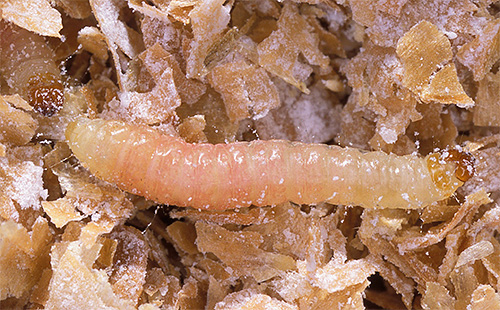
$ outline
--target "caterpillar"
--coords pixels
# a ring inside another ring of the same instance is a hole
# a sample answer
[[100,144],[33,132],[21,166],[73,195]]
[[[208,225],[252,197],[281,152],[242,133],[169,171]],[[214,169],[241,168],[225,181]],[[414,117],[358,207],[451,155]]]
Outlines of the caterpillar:
[[4,76],[9,86],[32,106],[34,110],[46,116],[51,116],[59,111],[62,107],[64,99],[63,84],[62,86],[60,71],[54,60],[54,53],[45,41],[43,37],[19,27],[0,20],[0,59],[0,71]]
[[419,208],[436,201],[450,197],[473,172],[470,157],[455,150],[443,154],[433,153],[424,158],[416,155],[398,156],[377,151],[364,153],[354,148],[345,148],[320,144],[308,144],[278,140],[243,142],[224,144],[190,144],[179,138],[163,135],[148,126],[133,125],[117,121],[79,117],[68,125],[65,136],[75,157],[96,176],[134,194],[140,195],[160,203],[201,209],[220,210],[243,207],[273,205],[289,201],[299,204],[316,204],[324,201],[335,204],[356,205],[368,208]]

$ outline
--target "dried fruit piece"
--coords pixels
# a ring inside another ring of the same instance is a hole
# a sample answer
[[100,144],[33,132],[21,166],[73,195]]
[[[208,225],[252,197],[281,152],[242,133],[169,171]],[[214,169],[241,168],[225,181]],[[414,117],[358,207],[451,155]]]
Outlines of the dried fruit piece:
[[[345,58],[346,54],[345,50],[339,38],[331,31],[326,30],[321,24],[318,18],[324,18],[327,13],[319,10],[317,10],[318,16],[314,16],[313,14],[309,15],[306,17],[309,24],[313,27],[319,38],[319,43],[321,51],[326,55],[335,55],[339,57]],[[341,11],[339,7],[337,12]]]
[[40,304],[44,307],[46,306],[46,302],[48,299],[48,288],[50,281],[52,277],[52,269],[50,268],[45,268],[42,273],[38,282],[33,288],[33,290],[29,300],[32,303]]
[[202,284],[202,283],[192,276],[185,280],[181,290],[178,293],[178,300],[177,304],[180,309],[203,309],[206,302],[206,292],[201,286],[207,286]]
[[475,175],[466,183],[466,187],[462,190],[467,194],[480,190],[482,188],[488,192],[496,192],[500,190],[500,148],[496,147],[492,147],[474,152],[474,156],[477,160],[477,164],[475,166]]
[[458,205],[448,205],[442,202],[437,202],[439,203],[432,204],[423,209],[420,218],[424,224],[429,223],[439,222],[443,222],[451,220],[458,210],[460,206]]
[[[358,231],[360,239],[363,243],[369,249],[370,253],[382,256],[389,262],[397,266],[406,277],[411,278],[419,285],[423,285],[430,281],[437,282],[437,272],[430,264],[429,257],[421,256],[414,252],[405,252],[403,256],[392,240],[394,237],[395,232],[387,229],[386,225],[391,223],[393,220],[400,221],[405,219],[402,215],[401,210],[371,210],[365,209],[362,216],[362,222]],[[382,221],[385,225],[376,225]],[[388,219],[383,220],[384,216]],[[388,217],[386,215],[393,215]]]
[[[242,33],[235,27],[228,30],[223,36],[212,44],[209,49],[203,63],[204,67],[202,76],[209,72],[211,72],[213,68],[223,61],[227,57],[231,54],[231,52],[237,48],[241,38],[242,34],[247,29],[242,29]],[[248,23],[252,24],[252,18]],[[245,25],[242,27],[247,28]]]
[[454,123],[450,117],[450,114],[445,112],[445,107],[441,104],[434,102],[435,103],[423,104],[418,104],[416,108],[418,112],[422,115],[421,119],[413,123],[411,123],[408,129],[409,135],[413,136],[418,140],[418,144],[421,152],[425,153],[430,152],[437,147],[444,149],[456,144],[455,140],[458,135],[458,131]]
[[185,61],[183,53],[183,45],[186,44],[186,37],[191,34],[179,23],[177,23],[168,18],[160,18],[153,16],[146,15],[142,20],[141,25],[141,30],[143,34],[143,41],[148,49],[157,43],[160,44],[163,49],[175,57],[176,61],[182,63],[182,67],[185,68]]
[[350,0],[349,3],[351,7],[353,20],[361,25],[366,26],[373,26],[376,15],[376,7],[377,1],[364,0],[360,1],[354,1]]
[[447,235],[445,244],[446,252],[443,258],[441,265],[439,266],[439,270],[438,281],[443,285],[445,285],[450,275],[454,268],[456,261],[458,257],[459,248],[464,241],[466,232],[466,224],[462,224],[455,228]]
[[[255,223],[244,230],[255,232],[267,237],[263,241],[261,248],[268,251],[275,251],[281,254],[290,256],[297,260],[303,260],[310,259],[315,261],[311,265],[317,264],[324,265],[325,255],[324,251],[329,251],[326,247],[327,241],[323,233],[327,230],[328,224],[321,222],[317,216],[309,215],[303,212],[295,206],[289,203],[285,203],[274,207],[262,214],[262,218],[267,220],[261,223]],[[331,249],[340,252],[344,246],[342,236],[338,236],[339,238],[340,247]]]
[[[273,281],[273,285],[280,296],[290,303],[295,303],[299,305],[301,309],[344,309],[345,307],[355,309],[363,309],[363,292],[370,282],[366,280],[358,284],[348,286],[341,290],[330,293],[322,288],[313,285],[307,278],[307,274],[298,274],[294,272],[289,272],[283,278],[278,281]],[[364,279],[356,279],[356,281],[361,281]]]
[[109,220],[105,218],[103,219],[99,218],[86,224],[81,230],[80,234],[79,239],[84,247],[88,248],[95,244],[98,238],[104,234],[110,233],[112,231],[116,224],[114,221]]
[[20,219],[20,215],[15,205],[13,200],[6,195],[2,193],[0,195],[0,218],[4,220],[11,220],[15,222]]
[[[127,2],[114,0],[89,0],[95,19],[98,21],[100,29],[106,38],[108,48],[112,55],[117,79],[120,90],[125,91],[129,91],[128,78],[125,73],[129,67],[130,59],[135,58],[138,54],[144,50],[144,44],[141,35],[134,29],[129,26],[120,18],[120,14],[132,14],[131,10],[127,6]],[[105,99],[110,106],[114,103],[109,97]],[[109,83],[114,86],[114,83]]]
[[118,244],[118,240],[107,237],[102,236],[98,238],[97,242],[102,245],[99,251],[99,255],[95,262],[94,266],[98,266],[101,268],[105,268],[112,267],[114,258],[117,248]]
[[477,236],[481,231],[492,232],[497,227],[498,223],[498,218],[500,218],[500,206],[496,206],[491,209],[485,212],[482,217],[475,222],[473,224],[469,229],[467,233],[473,236]]
[[341,114],[341,131],[336,141],[342,146],[354,147],[365,150],[370,149],[369,141],[375,134],[375,122],[374,122],[366,116],[372,113],[358,107],[355,99],[356,95],[354,93],[348,98],[350,98],[347,103],[343,108]]
[[129,217],[135,206],[127,199],[123,193],[112,186],[96,182],[90,176],[87,171],[76,169],[66,163],[61,163],[53,167],[53,171],[57,175],[61,188],[65,193],[65,197],[59,199],[66,199],[71,202],[73,206],[86,216],[90,216],[93,221],[89,222],[82,229],[80,240],[88,247],[92,246],[96,241],[97,237],[102,234],[111,232],[114,226],[125,218]]
[[473,293],[479,285],[479,283],[473,266],[469,265],[465,265],[453,270],[449,278],[454,288],[454,293],[456,298],[455,309],[465,309],[470,302]]
[[148,297],[148,301],[155,304],[159,306],[163,305],[167,307],[176,307],[176,303],[178,298],[178,293],[181,289],[179,281],[177,277],[170,275],[165,275],[163,271],[159,268],[154,267],[149,269],[146,278],[146,282],[144,285],[144,291]]
[[209,281],[209,286],[207,292],[207,302],[206,307],[210,309],[215,309],[215,305],[219,302],[223,300],[225,296],[229,294],[229,288],[228,286],[224,286],[217,281],[213,276],[210,276]]

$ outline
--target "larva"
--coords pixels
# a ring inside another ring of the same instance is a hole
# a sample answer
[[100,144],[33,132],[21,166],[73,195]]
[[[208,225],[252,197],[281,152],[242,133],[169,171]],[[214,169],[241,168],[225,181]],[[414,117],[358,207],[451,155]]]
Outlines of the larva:
[[64,98],[63,93],[63,87],[61,80],[60,71],[53,59],[55,54],[45,41],[43,37],[19,27],[0,20],[0,57],[2,60],[0,63],[0,70],[6,79],[8,85],[12,88],[14,92],[19,94],[33,106],[35,110],[47,116],[51,116],[62,108]]
[[130,192],[161,203],[205,209],[219,210],[239,207],[272,205],[290,201],[300,204],[313,204],[325,201],[336,204],[391,208],[418,208],[450,196],[463,183],[459,178],[466,179],[471,171],[457,168],[468,161],[452,153],[445,162],[437,152],[424,158],[414,155],[400,156],[378,152],[363,153],[356,149],[316,144],[294,143],[282,140],[243,142],[227,144],[189,144],[178,138],[163,135],[148,127],[127,124],[123,122],[80,117],[68,125],[66,135],[70,148],[81,163],[97,176]]

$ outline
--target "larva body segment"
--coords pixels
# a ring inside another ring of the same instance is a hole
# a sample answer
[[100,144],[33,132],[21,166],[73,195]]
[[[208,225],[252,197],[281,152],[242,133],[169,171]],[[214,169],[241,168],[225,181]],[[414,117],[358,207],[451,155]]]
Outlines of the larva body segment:
[[62,107],[64,99],[60,71],[54,60],[54,53],[41,36],[6,22],[0,20],[0,56],[2,61],[0,63],[0,71],[5,77],[8,84],[14,92],[19,94],[33,106],[35,110],[47,116],[50,116],[59,111]]
[[[162,203],[206,209],[228,209],[253,205],[260,206],[277,204],[290,201],[300,204],[313,204],[326,201],[336,204],[391,208],[418,208],[450,196],[463,183],[455,177],[455,164],[448,162],[437,162],[437,166],[429,166],[428,159],[412,155],[400,156],[378,152],[362,153],[356,149],[318,144],[293,143],[281,140],[244,142],[214,145],[208,144],[189,144],[178,138],[163,135],[148,127],[126,124],[120,121],[92,120],[81,117],[67,126],[66,137],[73,152],[83,165],[100,178],[116,184],[122,189]],[[441,178],[436,179],[436,170]]]

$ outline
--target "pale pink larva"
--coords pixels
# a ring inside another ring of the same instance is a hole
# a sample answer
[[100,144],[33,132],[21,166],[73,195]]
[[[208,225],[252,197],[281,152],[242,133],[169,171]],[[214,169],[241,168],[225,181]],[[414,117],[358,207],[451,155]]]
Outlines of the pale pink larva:
[[178,138],[163,135],[148,127],[127,124],[123,122],[81,117],[68,125],[66,135],[70,148],[83,165],[98,177],[132,193],[140,195],[160,203],[186,207],[217,210],[243,207],[273,205],[289,201],[299,204],[315,204],[325,201],[335,204],[390,208],[418,208],[450,196],[462,183],[455,175],[455,163],[431,160],[433,155],[424,158],[414,155],[399,156],[380,152],[361,152],[357,149],[317,144],[293,143],[279,140],[267,141],[239,142],[228,144],[189,144]]

